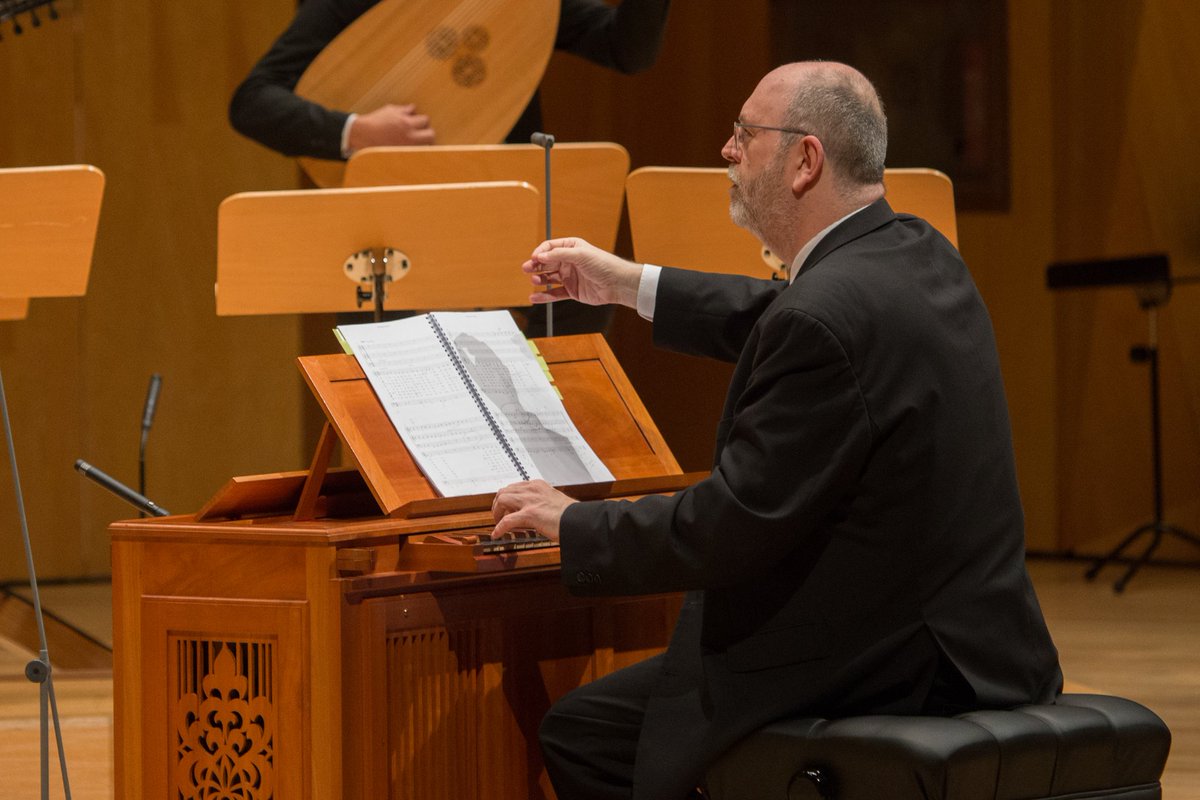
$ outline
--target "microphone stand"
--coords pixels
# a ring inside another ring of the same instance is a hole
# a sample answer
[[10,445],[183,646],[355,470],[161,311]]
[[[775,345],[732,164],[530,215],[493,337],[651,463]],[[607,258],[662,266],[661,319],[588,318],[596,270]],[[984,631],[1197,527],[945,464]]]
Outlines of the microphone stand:
[[7,443],[18,512],[31,588],[40,648],[38,657],[26,664],[25,675],[31,682],[39,684],[40,777],[41,795],[42,800],[49,800],[49,725],[48,712],[52,715],[65,799],[70,800],[71,796],[60,722],[54,690],[42,609],[32,554],[32,550],[15,452],[3,378],[0,373],[0,406]]
[[1138,290],[1139,306],[1147,312],[1148,326],[1147,344],[1131,347],[1130,358],[1134,363],[1147,363],[1149,368],[1149,388],[1151,419],[1150,429],[1153,484],[1153,519],[1133,530],[1108,553],[1097,558],[1085,573],[1085,580],[1093,580],[1106,565],[1117,560],[1130,545],[1145,534],[1150,534],[1150,543],[1129,565],[1124,573],[1114,584],[1113,591],[1119,595],[1142,566],[1148,562],[1166,534],[1171,535],[1200,547],[1200,536],[1184,528],[1165,522],[1164,511],[1162,452],[1161,436],[1160,383],[1157,312],[1169,300],[1172,284],[1197,282],[1200,276],[1182,276],[1162,285],[1157,285]]
[[[555,136],[540,132],[531,134],[531,143],[540,146],[544,149],[545,226],[545,239],[549,240],[551,236],[551,202],[552,198],[551,179],[551,151],[555,142]],[[545,303],[546,325],[546,337],[553,337],[553,302]]]

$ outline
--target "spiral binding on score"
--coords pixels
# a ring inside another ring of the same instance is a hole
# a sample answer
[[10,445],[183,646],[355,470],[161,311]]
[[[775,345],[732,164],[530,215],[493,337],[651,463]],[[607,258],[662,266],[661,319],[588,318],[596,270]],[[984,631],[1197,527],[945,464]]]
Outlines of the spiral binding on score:
[[434,314],[430,313],[426,317],[476,405],[487,422],[494,436],[514,465],[523,480],[529,480],[529,474],[497,422],[484,402],[461,360],[457,351],[452,344]]

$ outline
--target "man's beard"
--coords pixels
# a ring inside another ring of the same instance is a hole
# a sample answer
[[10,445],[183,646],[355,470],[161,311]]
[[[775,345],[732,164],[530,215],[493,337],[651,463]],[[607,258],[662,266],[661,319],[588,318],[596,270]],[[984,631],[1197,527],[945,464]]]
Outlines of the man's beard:
[[782,167],[780,158],[775,157],[770,165],[753,178],[745,181],[738,180],[734,165],[728,167],[727,173],[733,186],[730,196],[730,217],[735,224],[746,229],[771,248],[770,236],[779,230],[783,215],[782,205],[774,194],[778,194],[778,182]]

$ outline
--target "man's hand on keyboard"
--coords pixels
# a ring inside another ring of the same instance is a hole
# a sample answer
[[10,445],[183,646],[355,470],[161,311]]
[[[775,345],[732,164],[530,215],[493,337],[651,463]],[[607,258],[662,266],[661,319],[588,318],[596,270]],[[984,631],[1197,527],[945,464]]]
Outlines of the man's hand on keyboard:
[[531,530],[554,541],[559,540],[559,524],[564,508],[577,501],[558,491],[542,480],[512,483],[498,491],[492,507],[493,517],[496,523],[491,535],[494,540],[514,530]]

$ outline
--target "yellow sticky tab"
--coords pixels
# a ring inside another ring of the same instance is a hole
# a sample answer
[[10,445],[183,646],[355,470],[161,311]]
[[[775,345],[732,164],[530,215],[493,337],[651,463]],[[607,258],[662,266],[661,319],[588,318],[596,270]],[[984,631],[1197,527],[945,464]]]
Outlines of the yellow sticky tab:
[[339,329],[334,327],[333,332],[343,350],[346,354],[353,355],[353,351],[351,347],[345,339]]
[[562,393],[557,386],[553,376],[546,361],[545,360],[535,342],[527,339],[527,342],[531,351],[535,356],[544,374],[560,400],[564,399]]

